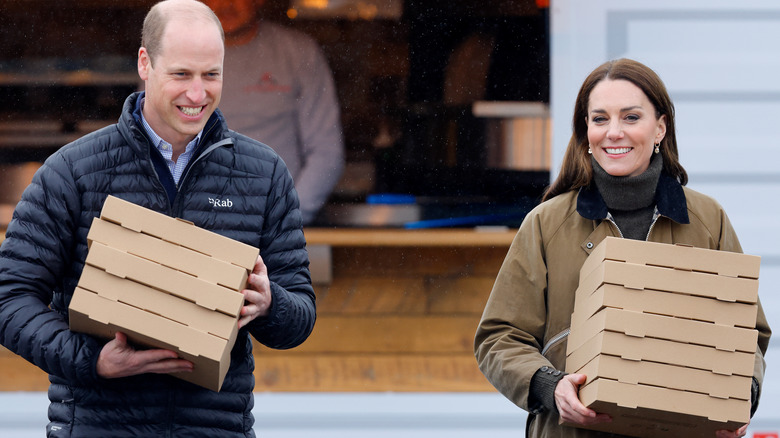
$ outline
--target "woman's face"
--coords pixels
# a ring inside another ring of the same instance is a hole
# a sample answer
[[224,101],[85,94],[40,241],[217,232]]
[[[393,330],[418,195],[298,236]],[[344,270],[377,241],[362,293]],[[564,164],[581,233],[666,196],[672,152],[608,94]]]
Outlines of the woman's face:
[[593,156],[602,168],[611,176],[634,176],[642,174],[649,166],[655,145],[663,139],[666,129],[666,115],[656,118],[655,108],[641,89],[629,81],[620,79],[616,80],[605,79],[594,87],[589,97],[587,119],[587,136]]

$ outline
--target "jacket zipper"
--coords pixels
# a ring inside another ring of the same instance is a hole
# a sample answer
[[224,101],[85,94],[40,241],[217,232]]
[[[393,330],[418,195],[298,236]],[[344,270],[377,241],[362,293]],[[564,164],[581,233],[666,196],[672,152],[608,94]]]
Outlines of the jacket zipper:
[[228,138],[215,143],[211,145],[195,158],[192,162],[188,164],[186,173],[181,177],[179,184],[177,184],[177,193],[181,185],[182,185],[193,166],[199,161],[209,154],[214,150],[225,145],[229,144],[233,144],[232,139]]
[[[229,144],[233,144],[232,138],[226,138],[209,146],[200,154],[191,161],[187,166],[186,171],[181,177],[179,181],[176,185],[177,194],[180,193],[180,189],[186,181],[187,178],[192,169],[197,163],[199,161],[208,155],[214,150],[218,148]],[[175,208],[176,212],[175,213],[177,216],[180,213],[179,208]],[[174,210],[174,206],[172,205],[170,210]],[[181,203],[176,202],[177,206]],[[177,195],[177,202],[179,198]]]
[[[215,148],[221,146],[224,144],[232,144],[232,140],[230,138],[226,138],[214,144],[213,144],[196,157],[192,163],[188,163],[185,174],[181,176],[180,181],[177,185],[177,192],[179,191],[179,187],[181,183],[185,180],[187,175],[194,164],[199,161],[202,156],[206,155],[211,152]],[[203,132],[201,137],[201,141],[204,141],[210,134],[217,124],[215,123],[208,127],[207,131]]]
[[650,234],[659,217],[661,216],[656,206],[654,210],[653,218],[651,224],[649,228],[646,236],[645,241],[649,241]]
[[568,328],[563,331],[552,338],[547,343],[543,348],[541,352],[542,355],[545,355],[548,350],[555,344],[559,342],[565,338],[570,334],[570,328]]
[[622,232],[611,214],[608,211],[606,219],[607,220],[613,224],[617,230],[620,238],[624,238],[624,236]]
[[[651,224],[649,228],[646,236],[645,241],[649,241],[650,234],[659,217],[661,216],[656,207],[655,208]],[[624,238],[623,234],[619,227],[610,213],[607,213],[606,220],[609,220],[615,227],[618,231],[619,237]]]

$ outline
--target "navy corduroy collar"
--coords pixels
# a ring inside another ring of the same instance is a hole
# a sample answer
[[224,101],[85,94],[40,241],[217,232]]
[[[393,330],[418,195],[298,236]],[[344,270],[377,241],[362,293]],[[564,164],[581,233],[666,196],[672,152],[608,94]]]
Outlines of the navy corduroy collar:
[[[662,171],[658,183],[655,196],[656,207],[659,214],[663,215],[680,224],[689,224],[689,219],[687,209],[687,205],[683,188],[681,184],[674,178]],[[607,218],[608,214],[607,205],[593,182],[589,186],[580,188],[577,203],[577,211],[583,218],[594,220],[602,220]]]

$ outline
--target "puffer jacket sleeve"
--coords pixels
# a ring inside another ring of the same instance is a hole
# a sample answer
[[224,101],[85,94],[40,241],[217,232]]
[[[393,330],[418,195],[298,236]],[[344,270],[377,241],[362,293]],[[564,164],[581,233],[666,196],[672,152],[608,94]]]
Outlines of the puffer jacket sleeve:
[[315,298],[308,267],[309,263],[303,231],[298,199],[291,176],[280,159],[275,169],[266,207],[265,224],[261,241],[260,252],[268,271],[272,295],[272,304],[269,316],[252,321],[248,326],[251,333],[259,342],[268,347],[278,349],[288,349],[301,344],[309,335],[313,329],[316,317]]
[[94,338],[69,331],[65,316],[50,307],[54,290],[61,290],[73,259],[77,216],[72,209],[80,204],[70,173],[61,155],[53,154],[35,175],[32,183],[25,191],[15,211],[0,250],[0,340],[3,345],[48,373],[62,377],[76,383],[89,384],[97,379],[95,364],[102,345]]

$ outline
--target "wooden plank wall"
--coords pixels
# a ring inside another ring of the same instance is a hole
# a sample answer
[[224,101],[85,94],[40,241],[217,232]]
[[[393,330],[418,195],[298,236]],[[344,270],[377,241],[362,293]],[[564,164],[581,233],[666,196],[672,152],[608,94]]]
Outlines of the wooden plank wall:
[[427,248],[349,247],[332,249],[334,279],[331,285],[316,288],[318,295],[318,319],[313,334],[303,345],[289,351],[275,351],[259,346],[256,350],[256,391],[493,391],[478,368],[473,353],[473,336],[494,280],[506,252],[506,248],[454,247]]
[[[478,369],[473,354],[473,334],[507,248],[503,246],[469,247],[333,247],[333,282],[328,285],[317,286],[318,319],[313,334],[303,345],[291,350],[272,350],[255,343],[256,391],[494,391]],[[0,391],[45,391],[48,387],[48,377],[37,368],[0,346]]]

